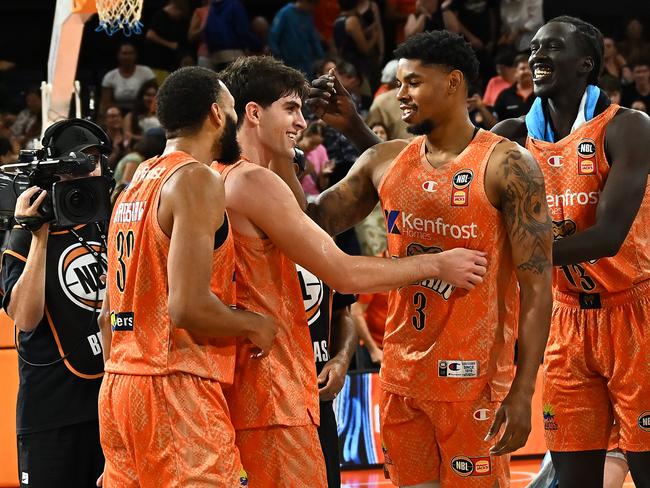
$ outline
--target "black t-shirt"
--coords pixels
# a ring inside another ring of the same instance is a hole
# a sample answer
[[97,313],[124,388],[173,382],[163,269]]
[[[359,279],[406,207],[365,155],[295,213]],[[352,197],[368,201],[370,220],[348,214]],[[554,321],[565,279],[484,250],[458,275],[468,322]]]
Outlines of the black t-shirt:
[[449,8],[456,12],[460,22],[474,35],[484,43],[489,42],[491,33],[490,28],[489,15],[489,11],[497,8],[498,4],[496,0],[454,0]]
[[533,93],[526,99],[524,99],[518,94],[516,84],[513,84],[512,86],[502,91],[496,99],[494,108],[493,110],[499,121],[502,121],[511,118],[516,118],[528,113],[536,97]]
[[303,295],[303,299],[313,346],[317,375],[321,372],[324,366],[330,360],[331,314],[332,310],[339,310],[348,306],[355,302],[355,297],[351,295],[343,295],[333,291],[323,282],[309,271],[296,264],[299,281]]
[[[20,332],[18,337],[19,351],[22,357],[30,363],[45,364],[59,359],[65,354],[70,354],[66,359],[50,366],[32,366],[19,358],[19,374],[20,380],[17,404],[17,434],[41,431],[98,419],[97,403],[103,368],[102,345],[96,318],[105,294],[105,286],[99,278],[106,272],[106,256],[99,229],[94,224],[75,229],[90,248],[102,253],[95,257],[71,231],[51,232],[48,240],[45,285],[45,311],[43,319],[36,328],[29,332]],[[2,255],[2,287],[4,294],[2,305],[5,311],[9,305],[13,288],[23,272],[31,241],[31,232],[15,227],[11,232],[7,249]]]
[[623,87],[621,98],[621,104],[622,106],[630,108],[633,103],[638,100],[643,101],[648,109],[650,110],[650,95],[642,96],[637,90],[634,84]]
[[169,15],[163,8],[153,15],[149,27],[152,30],[160,37],[168,41],[178,43],[178,49],[171,49],[151,41],[147,41],[145,53],[147,62],[152,68],[172,71],[178,68],[180,60],[181,54],[187,47],[187,34],[189,26],[189,19],[173,19]]

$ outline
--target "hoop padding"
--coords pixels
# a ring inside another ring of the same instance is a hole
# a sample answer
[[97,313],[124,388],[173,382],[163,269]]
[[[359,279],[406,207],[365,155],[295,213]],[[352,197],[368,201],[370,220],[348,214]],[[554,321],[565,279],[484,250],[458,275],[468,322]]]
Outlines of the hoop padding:
[[99,31],[105,31],[108,35],[112,35],[122,29],[125,36],[129,36],[132,34],[141,34],[142,30],[142,25],[140,21],[142,9],[142,0],[96,0],[96,6],[99,17],[99,25],[96,30]]

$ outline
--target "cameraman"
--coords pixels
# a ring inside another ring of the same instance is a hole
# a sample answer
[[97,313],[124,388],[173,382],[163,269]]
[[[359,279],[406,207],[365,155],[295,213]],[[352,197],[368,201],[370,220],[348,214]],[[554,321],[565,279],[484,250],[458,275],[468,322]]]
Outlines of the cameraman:
[[[18,197],[14,215],[18,225],[11,230],[7,248],[2,255],[2,286],[4,293],[2,305],[18,330],[17,344],[20,382],[17,403],[17,428],[20,487],[91,487],[102,472],[104,463],[99,437],[97,402],[103,371],[101,338],[96,320],[105,292],[106,253],[105,234],[102,226],[95,223],[68,228],[57,228],[50,222],[44,222],[38,207],[46,200],[47,192],[33,185]],[[46,133],[43,142],[49,158],[68,156],[72,152],[82,152],[95,158],[95,170],[88,174],[75,176],[61,175],[61,180],[111,174],[104,162],[111,148],[110,139],[98,126],[84,120],[72,119],[55,123]]]

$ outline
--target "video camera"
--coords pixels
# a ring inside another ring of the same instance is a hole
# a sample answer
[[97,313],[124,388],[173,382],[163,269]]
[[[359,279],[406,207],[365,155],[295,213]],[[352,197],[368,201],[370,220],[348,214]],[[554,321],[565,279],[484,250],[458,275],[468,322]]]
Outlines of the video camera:
[[[105,154],[110,152],[112,146],[109,138],[102,129],[91,122],[80,119],[71,119],[53,124],[46,132],[43,139],[44,150],[21,150],[17,163],[0,166],[0,230],[7,230],[12,228],[16,222],[14,216],[17,197],[29,187],[38,186],[48,193],[38,210],[43,222],[52,222],[59,227],[69,227],[77,225],[108,220],[110,212],[110,194],[113,183]],[[90,177],[82,177],[96,169],[97,157],[81,152],[90,147],[98,148],[102,167],[102,176]],[[63,175],[76,176],[80,178],[61,181]]]

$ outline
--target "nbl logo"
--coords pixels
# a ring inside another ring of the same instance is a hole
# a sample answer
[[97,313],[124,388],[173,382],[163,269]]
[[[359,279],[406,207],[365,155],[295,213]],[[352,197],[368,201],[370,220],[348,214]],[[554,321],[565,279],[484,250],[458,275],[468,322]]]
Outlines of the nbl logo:
[[58,275],[63,291],[69,299],[81,308],[92,311],[101,308],[102,302],[104,298],[106,285],[100,278],[107,271],[106,255],[102,253],[100,243],[90,241],[86,243],[95,251],[100,253],[99,260],[85,247],[80,243],[73,244],[62,253],[58,265]]

